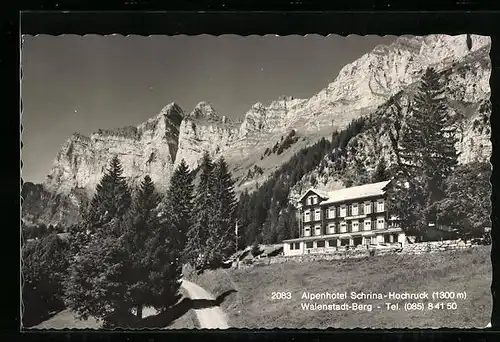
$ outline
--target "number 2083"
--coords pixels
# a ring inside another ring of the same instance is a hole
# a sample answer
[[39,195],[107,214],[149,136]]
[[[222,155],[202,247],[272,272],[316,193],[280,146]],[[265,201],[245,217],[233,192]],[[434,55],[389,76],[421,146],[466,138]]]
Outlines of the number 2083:
[[274,300],[291,299],[292,295],[291,292],[272,292],[271,295],[271,299]]

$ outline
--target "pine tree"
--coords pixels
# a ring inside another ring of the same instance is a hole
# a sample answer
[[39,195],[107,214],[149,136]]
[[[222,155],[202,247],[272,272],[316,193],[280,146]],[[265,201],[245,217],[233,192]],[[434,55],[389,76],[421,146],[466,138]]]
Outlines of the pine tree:
[[72,254],[76,255],[83,248],[89,245],[92,237],[98,230],[105,229],[115,229],[118,231],[107,231],[115,236],[120,236],[121,232],[119,231],[121,226],[119,222],[123,217],[127,211],[132,201],[130,190],[123,174],[123,170],[120,161],[116,155],[111,160],[109,166],[105,172],[99,183],[96,187],[96,191],[90,202],[82,201],[80,211],[81,221],[70,227],[70,247]]
[[385,159],[383,158],[382,157],[376,167],[371,180],[373,183],[386,181],[390,179],[386,165]]
[[[401,203],[408,203],[406,207],[399,204],[399,216],[415,216],[410,225],[414,226],[416,222],[420,222],[421,228],[411,227],[418,231],[423,231],[428,223],[435,221],[437,214],[433,203],[442,199],[444,195],[444,181],[452,171],[457,163],[457,152],[455,148],[456,139],[454,135],[454,130],[450,128],[452,123],[444,97],[445,85],[440,76],[434,69],[428,68],[422,78],[421,84],[412,104],[404,126],[403,127],[397,151],[400,169],[401,182],[408,185],[404,188],[400,187]],[[411,215],[408,211],[412,211]]]
[[22,251],[22,273],[23,277],[22,292],[23,314],[23,325],[28,327],[40,323],[46,317],[49,312],[64,309],[63,297],[63,281],[66,277],[70,254],[68,244],[60,239],[55,233],[53,233],[42,237],[23,246]]
[[491,227],[491,221],[490,216],[492,211],[490,178],[491,176],[491,164],[488,162],[475,162],[457,167],[454,172],[446,180],[446,197],[440,201],[435,203],[436,210],[438,214],[438,223],[446,225],[454,228],[460,233],[461,237],[465,239],[473,237],[476,238],[482,236],[485,228]]
[[457,152],[455,148],[456,139],[454,135],[454,130],[450,127],[451,121],[444,96],[445,86],[437,72],[429,67],[422,78],[421,84],[412,105],[412,110],[406,122],[406,127],[403,131],[398,152],[402,162],[402,169],[412,178],[422,175],[426,178],[427,183],[432,199],[436,200],[442,191],[442,184],[445,178],[450,174],[457,162]]
[[88,212],[84,218],[88,225],[88,228],[92,231],[110,222],[113,218],[122,217],[127,211],[131,203],[131,194],[125,178],[123,175],[123,169],[116,154],[111,160],[110,165],[96,188],[96,192],[90,203]]
[[150,270],[153,267],[152,262],[147,252],[151,244],[150,241],[158,229],[159,225],[159,220],[156,209],[160,202],[160,198],[149,175],[146,175],[144,178],[128,212],[124,224],[124,246],[127,254],[126,265],[126,273],[125,277],[128,289],[128,294],[136,311],[138,318],[142,318],[142,308],[146,305],[155,305],[152,295],[151,286],[149,279]]
[[220,157],[213,170],[213,193],[212,210],[214,214],[209,218],[209,238],[207,242],[207,248],[211,256],[208,263],[213,266],[217,266],[236,251],[235,238],[235,231],[237,215],[237,203],[234,188],[234,182],[228,169],[228,166],[223,157]]
[[369,184],[370,180],[369,175],[367,170],[363,163],[357,160],[355,170],[356,174],[355,176],[356,180],[355,180],[354,184],[359,185]]
[[187,234],[187,240],[185,254],[188,261],[191,262],[195,269],[199,271],[207,267],[206,243],[209,236],[208,225],[210,221],[210,217],[214,215],[213,210],[214,192],[213,179],[213,163],[208,153],[209,152],[205,152],[202,158],[201,165],[199,166],[200,178],[196,191],[193,208],[194,215],[192,224]]
[[82,224],[76,226],[77,230],[72,232],[70,242],[74,255],[70,263],[69,274],[65,282],[65,290],[64,299],[67,306],[83,318],[91,316],[105,320],[113,313],[119,316],[127,314],[134,303],[129,298],[126,279],[128,258],[124,236],[124,218],[130,206],[131,196],[128,186],[122,174],[122,167],[116,155],[111,161],[110,166],[96,188],[96,192],[83,218]]
[[133,306],[127,299],[127,288],[125,279],[127,254],[126,254],[122,237],[117,237],[98,231],[87,246],[78,253],[72,261],[69,268],[69,274],[65,282],[65,293],[64,298],[66,306],[74,312],[81,318],[86,319],[91,316],[106,321],[111,314],[120,317],[125,317]]
[[166,217],[167,223],[171,226],[172,234],[175,234],[175,238],[181,250],[185,248],[186,244],[186,237],[191,225],[191,217],[193,213],[193,193],[194,189],[193,180],[193,175],[190,171],[187,165],[183,159],[172,175],[165,199],[166,209],[167,213]]
[[278,231],[279,209],[276,201],[272,199],[271,206],[268,212],[267,217],[263,225],[263,243],[268,244],[276,243],[278,240]]

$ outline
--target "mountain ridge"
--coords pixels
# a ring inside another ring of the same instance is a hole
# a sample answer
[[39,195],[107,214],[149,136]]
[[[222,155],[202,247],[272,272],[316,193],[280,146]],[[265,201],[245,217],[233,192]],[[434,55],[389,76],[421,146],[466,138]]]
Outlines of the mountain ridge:
[[[302,148],[330,135],[333,130],[342,128],[355,119],[375,112],[396,94],[413,86],[427,66],[432,66],[441,71],[450,70],[447,77],[451,80],[449,92],[459,103],[463,102],[468,109],[489,95],[489,74],[491,67],[488,54],[491,42],[489,37],[471,35],[472,49],[468,50],[465,34],[457,36],[435,35],[423,37],[400,37],[391,44],[377,47],[341,69],[334,81],[308,99],[297,99],[291,96],[282,96],[266,106],[258,101],[244,114],[242,121],[234,121],[219,115],[209,102],[200,101],[191,112],[187,113],[175,102],[168,104],[155,116],[138,125],[98,131],[87,137],[77,133],[66,141],[55,159],[53,168],[43,184],[44,189],[52,193],[67,196],[73,205],[78,206],[82,191],[90,196],[113,154],[118,154],[124,167],[124,172],[135,185],[145,174],[149,174],[160,189],[165,189],[175,166],[184,158],[191,169],[195,169],[202,154],[206,151],[214,158],[222,155],[226,158],[237,181],[244,179],[249,171],[257,166],[263,171],[257,173],[255,178],[237,183],[250,189],[263,180],[281,164]],[[297,133],[293,145],[281,154],[264,155],[264,151],[292,131]],[[465,65],[465,70],[461,72],[460,66]]]

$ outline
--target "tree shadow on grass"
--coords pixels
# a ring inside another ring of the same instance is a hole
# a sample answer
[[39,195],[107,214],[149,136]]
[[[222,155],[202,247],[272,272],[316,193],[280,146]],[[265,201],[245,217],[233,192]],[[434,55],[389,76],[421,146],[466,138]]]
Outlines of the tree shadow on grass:
[[226,291],[220,295],[215,299],[196,299],[184,298],[174,306],[156,315],[146,317],[138,321],[134,322],[133,327],[137,329],[148,328],[164,328],[169,326],[173,322],[187,313],[191,309],[201,309],[214,307],[222,304],[227,297],[232,293],[238,292],[232,288],[231,290]]

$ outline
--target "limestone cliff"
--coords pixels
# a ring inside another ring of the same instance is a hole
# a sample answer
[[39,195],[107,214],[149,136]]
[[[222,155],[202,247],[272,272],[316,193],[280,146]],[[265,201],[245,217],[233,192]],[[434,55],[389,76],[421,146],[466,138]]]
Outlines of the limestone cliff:
[[[183,159],[194,169],[205,150],[215,157],[222,155],[227,159],[239,187],[253,188],[267,176],[301,149],[323,137],[330,137],[333,130],[345,128],[353,119],[368,115],[390,116],[389,103],[397,96],[403,103],[411,98],[420,77],[427,67],[432,66],[447,77],[450,106],[457,116],[457,130],[460,140],[456,147],[461,151],[461,162],[467,162],[476,158],[488,158],[491,151],[490,132],[488,118],[491,113],[489,80],[491,69],[489,56],[490,38],[471,34],[472,46],[468,49],[466,35],[451,36],[438,34],[424,37],[401,37],[389,45],[382,45],[342,68],[337,77],[322,90],[308,99],[297,99],[285,95],[267,105],[256,103],[242,116],[242,122],[235,122],[220,116],[210,104],[201,101],[188,115],[176,104],[169,104],[155,117],[135,127],[97,131],[88,137],[76,133],[65,143],[55,159],[53,167],[44,184],[36,191],[32,189],[30,205],[23,208],[23,217],[29,221],[41,220],[47,223],[63,221],[76,212],[82,196],[89,196],[100,179],[112,155],[117,154],[122,162],[125,175],[134,185],[148,173],[160,189],[165,189],[175,166]],[[350,142],[350,152],[347,156],[348,164],[356,160],[370,170],[381,157],[391,161],[391,144],[388,131],[391,126],[379,126],[361,134]],[[265,150],[271,148],[292,130],[297,131],[294,143],[281,154],[265,154]],[[321,169],[311,174],[326,186],[338,184],[341,176]],[[296,186],[296,191],[307,185],[308,176]],[[259,170],[252,179],[248,179],[248,170]],[[55,197],[59,203],[55,207]]]
[[123,166],[124,173],[132,183],[136,183],[142,179],[145,174],[149,174],[154,182],[162,188],[167,185],[178,150],[179,132],[179,127],[184,114],[179,106],[173,103],[168,105],[155,117],[135,127],[130,127],[108,130],[100,130],[87,137],[75,133],[64,145],[54,161],[53,167],[44,185],[48,191],[59,193],[68,194],[75,188],[82,188],[91,193],[100,179],[112,156],[118,155]]

